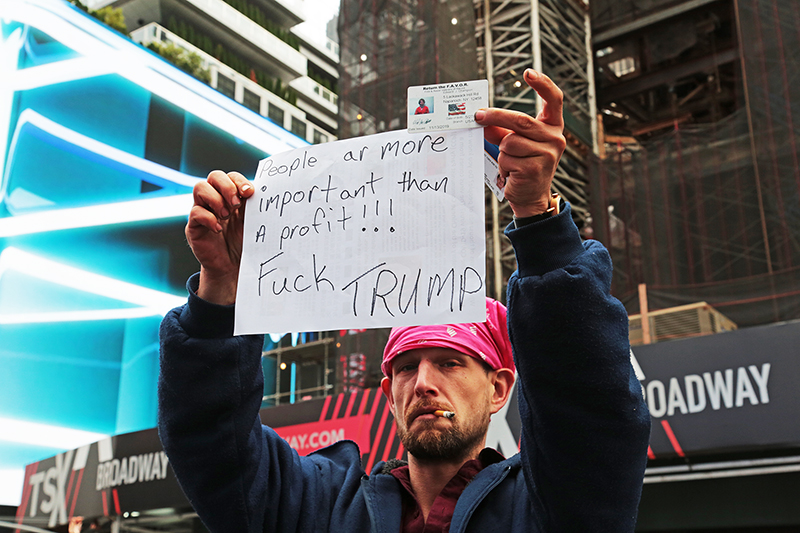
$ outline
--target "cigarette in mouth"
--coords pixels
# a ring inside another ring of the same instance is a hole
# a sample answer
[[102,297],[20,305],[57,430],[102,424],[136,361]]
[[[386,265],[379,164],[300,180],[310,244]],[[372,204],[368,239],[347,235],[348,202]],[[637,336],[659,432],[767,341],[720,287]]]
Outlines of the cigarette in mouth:
[[455,414],[455,413],[451,411],[437,410],[432,413],[433,414],[440,417],[444,417],[450,419],[454,418]]

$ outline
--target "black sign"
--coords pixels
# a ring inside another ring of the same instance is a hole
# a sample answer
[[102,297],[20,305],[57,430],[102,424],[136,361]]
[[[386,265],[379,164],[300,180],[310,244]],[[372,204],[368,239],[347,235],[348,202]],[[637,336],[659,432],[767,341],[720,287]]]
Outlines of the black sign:
[[48,518],[48,527],[65,524],[74,516],[91,517],[117,515],[130,511],[155,508],[176,507],[187,507],[188,503],[177,482],[159,440],[155,428],[109,438],[74,450],[70,450],[26,467],[22,499],[17,516],[19,524],[34,519]]
[[651,439],[650,458],[658,458],[800,446],[800,386],[800,321],[728,332],[704,337],[639,346],[633,350],[644,374],[642,384],[653,421]]

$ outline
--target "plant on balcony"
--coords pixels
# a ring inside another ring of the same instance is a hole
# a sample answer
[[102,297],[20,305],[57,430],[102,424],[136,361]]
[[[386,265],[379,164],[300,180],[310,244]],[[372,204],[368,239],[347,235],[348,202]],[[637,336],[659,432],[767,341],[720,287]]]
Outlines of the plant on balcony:
[[255,71],[255,80],[258,84],[282,98],[293,105],[296,105],[297,96],[296,91],[287,85],[283,84],[280,78],[272,78],[260,71]]
[[220,43],[213,40],[207,35],[198,31],[191,25],[182,20],[178,21],[174,17],[170,17],[167,24],[167,28],[180,37],[199,48],[241,74],[251,79],[256,83],[294,105],[296,104],[297,94],[291,87],[285,86],[279,78],[273,78],[264,72],[255,68],[247,61]]
[[299,51],[299,42],[298,38],[285,29],[276,24],[257,6],[245,0],[223,0],[227,3],[256,23],[295,49]]
[[121,33],[127,35],[128,33],[122,9],[109,6],[104,7],[98,10],[90,9],[79,0],[68,0],[74,5],[80,9]]
[[319,84],[333,93],[337,95],[337,89],[336,84],[332,84],[329,80],[312,72],[309,72],[308,75],[312,80]]
[[202,58],[197,54],[183,49],[173,43],[163,43],[155,41],[148,44],[147,47],[160,55],[165,59],[177,67],[198,79],[206,83],[210,83],[211,78],[209,70],[202,67]]

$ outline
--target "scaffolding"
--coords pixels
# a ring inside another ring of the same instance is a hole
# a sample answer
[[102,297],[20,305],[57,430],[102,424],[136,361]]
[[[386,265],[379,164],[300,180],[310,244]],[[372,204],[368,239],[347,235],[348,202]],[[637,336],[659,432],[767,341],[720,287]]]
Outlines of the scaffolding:
[[[650,129],[633,139],[618,139],[605,159],[590,158],[594,235],[609,247],[615,266],[613,291],[633,313],[638,312],[637,285],[646,282],[650,304],[657,310],[704,300],[742,327],[800,318],[800,167],[797,147],[800,142],[800,87],[795,80],[800,68],[800,4],[775,0],[735,0],[712,3],[695,1],[670,8],[674,13],[684,6],[714,14],[718,28],[706,38],[712,58],[699,64],[696,59],[706,57],[688,48],[660,72],[641,72],[636,79],[622,79],[611,89],[617,96],[618,128],[629,126],[629,134],[642,125],[631,110],[637,104],[669,94],[673,102],[666,107],[672,118],[664,130]],[[638,83],[650,93],[624,95],[625,84]],[[693,97],[705,102],[701,114],[690,107]],[[736,102],[736,108],[726,113],[718,100]],[[613,47],[623,49],[625,42],[618,40]],[[671,27],[686,23],[677,18]],[[696,10],[692,20],[703,20]],[[656,84],[669,82],[670,90]],[[609,41],[599,43],[598,48],[609,46]],[[731,61],[729,49],[736,51]]]
[[[523,70],[531,67],[549,76],[564,92],[564,116],[568,146],[554,176],[553,189],[571,202],[574,217],[580,229],[586,225],[589,215],[588,185],[586,179],[586,155],[596,150],[596,110],[588,3],[581,0],[509,0],[505,1],[475,0],[476,18],[476,36],[481,77],[489,79],[490,105],[517,110],[536,116],[541,107],[541,99],[522,79]],[[507,203],[499,204],[492,195],[487,194],[487,241],[492,243],[487,270],[495,298],[502,299],[508,278],[516,268],[513,249],[500,233],[513,217]]]
[[[503,2],[486,0],[437,2],[418,0],[343,0],[340,7],[339,26],[341,49],[340,136],[344,138],[406,127],[406,87],[414,85],[487,78],[490,85],[490,104],[537,115],[537,95],[521,80],[524,69],[532,67],[550,76],[565,92],[564,110],[568,148],[556,172],[553,188],[571,202],[578,227],[586,226],[589,214],[585,159],[595,148],[596,115],[588,6],[583,0],[515,0]],[[513,251],[501,231],[513,216],[507,204],[499,204],[488,191],[486,195],[487,254],[488,293],[498,299],[504,299],[507,279],[516,267]]]

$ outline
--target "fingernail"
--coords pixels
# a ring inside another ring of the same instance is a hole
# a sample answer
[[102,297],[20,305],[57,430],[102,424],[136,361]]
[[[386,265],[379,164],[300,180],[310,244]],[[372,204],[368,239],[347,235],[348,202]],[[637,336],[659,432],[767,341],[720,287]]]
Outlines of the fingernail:
[[222,232],[222,227],[218,222],[215,227],[215,231],[218,233]]
[[252,188],[253,187],[249,184],[246,184],[242,186],[241,190],[242,192],[246,192]]
[[483,109],[476,111],[475,115],[475,119],[476,121],[480,121],[484,119],[486,114],[486,113]]
[[224,219],[227,219],[230,215],[229,211],[228,210],[223,208],[220,212],[220,217]]

